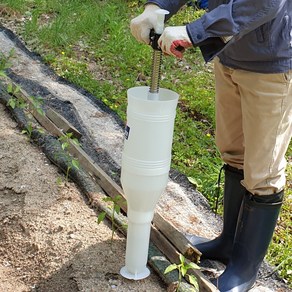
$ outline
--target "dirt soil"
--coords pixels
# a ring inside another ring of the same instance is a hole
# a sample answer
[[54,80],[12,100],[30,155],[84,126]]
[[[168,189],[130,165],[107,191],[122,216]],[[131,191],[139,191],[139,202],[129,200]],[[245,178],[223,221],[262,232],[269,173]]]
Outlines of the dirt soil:
[[[124,265],[125,245],[125,240],[123,236],[115,235],[112,247],[110,243],[111,230],[105,223],[96,224],[97,214],[87,204],[85,199],[74,183],[65,181],[64,176],[48,161],[43,153],[35,146],[29,142],[27,136],[20,133],[16,123],[11,118],[4,106],[0,104],[0,251],[0,292],[47,291],[73,292],[78,291],[165,291],[166,289],[162,282],[154,272],[146,280],[138,281],[126,280],[119,275],[120,268]],[[61,184],[56,183],[61,177],[63,181]]]

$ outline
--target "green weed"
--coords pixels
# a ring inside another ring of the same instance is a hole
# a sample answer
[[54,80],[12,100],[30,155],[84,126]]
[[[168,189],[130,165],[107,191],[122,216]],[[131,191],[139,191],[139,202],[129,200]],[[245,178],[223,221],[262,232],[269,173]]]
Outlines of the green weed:
[[5,77],[6,77],[6,73],[5,71],[11,67],[12,63],[11,64],[13,57],[14,59],[15,54],[15,50],[13,49],[7,54],[9,55],[2,54],[4,53],[0,52],[0,76]]
[[176,291],[179,291],[180,286],[182,282],[183,277],[187,277],[189,282],[193,285],[194,289],[194,291],[199,291],[199,288],[197,280],[195,276],[187,273],[191,269],[199,269],[199,266],[192,262],[187,261],[185,257],[181,254],[179,255],[180,263],[178,264],[172,264],[167,267],[164,272],[164,274],[166,274],[174,270],[178,270],[179,276],[178,280],[178,284],[176,288]]
[[80,169],[80,165],[79,160],[75,158],[70,154],[69,149],[70,143],[72,143],[79,146],[80,144],[77,138],[74,138],[72,133],[67,133],[57,139],[61,142],[61,145],[62,149],[65,153],[65,158],[67,163],[66,176],[66,181],[68,181],[70,172],[73,169]]
[[24,134],[26,134],[30,140],[32,136],[33,127],[32,123],[28,123],[27,127],[23,130],[22,131],[21,133]]
[[[118,195],[114,197],[109,197],[103,198],[103,201],[106,202],[110,202],[112,205],[111,209],[112,209],[111,215],[110,217],[112,234],[111,232],[111,244],[112,246],[114,234],[115,232],[118,228],[116,225],[115,220],[115,214],[120,214],[121,209],[120,205],[125,202],[124,198],[120,195]],[[97,219],[97,223],[100,224],[106,217],[106,212],[104,211],[100,213]]]

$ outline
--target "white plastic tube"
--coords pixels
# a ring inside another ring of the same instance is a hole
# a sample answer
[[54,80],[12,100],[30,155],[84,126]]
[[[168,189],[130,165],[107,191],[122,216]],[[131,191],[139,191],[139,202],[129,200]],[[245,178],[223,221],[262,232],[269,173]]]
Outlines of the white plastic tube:
[[151,223],[156,205],[167,184],[171,160],[171,154],[174,123],[178,98],[178,94],[170,90],[161,88],[159,94],[159,100],[151,100],[147,99],[149,87],[135,87],[128,90],[127,122],[122,160],[121,179],[122,186],[128,203],[128,222],[127,241],[125,267],[122,268],[120,272],[123,277],[136,280],[146,278],[150,273],[147,267],[147,263]]

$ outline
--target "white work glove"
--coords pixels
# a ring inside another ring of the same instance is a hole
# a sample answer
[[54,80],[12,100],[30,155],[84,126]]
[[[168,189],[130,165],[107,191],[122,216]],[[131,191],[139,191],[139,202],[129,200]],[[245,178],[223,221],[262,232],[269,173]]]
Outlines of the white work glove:
[[163,52],[164,53],[168,55],[172,55],[178,58],[182,58],[184,53],[185,49],[193,46],[187,32],[186,27],[187,26],[175,26],[171,27],[166,27],[158,41],[158,44]]
[[149,44],[150,42],[150,30],[154,28],[156,26],[157,20],[157,16],[154,12],[159,9],[160,9],[160,7],[154,4],[147,4],[145,7],[144,12],[137,17],[132,20],[130,24],[130,29],[132,34],[136,39],[138,42]]

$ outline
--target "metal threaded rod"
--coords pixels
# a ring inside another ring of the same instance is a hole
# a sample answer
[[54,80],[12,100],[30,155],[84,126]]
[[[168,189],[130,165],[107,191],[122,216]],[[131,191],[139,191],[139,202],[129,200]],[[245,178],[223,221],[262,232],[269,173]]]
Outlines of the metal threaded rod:
[[150,86],[150,93],[158,93],[159,91],[159,87],[161,71],[162,53],[160,50],[155,50],[154,48],[153,52],[152,63],[152,70]]

